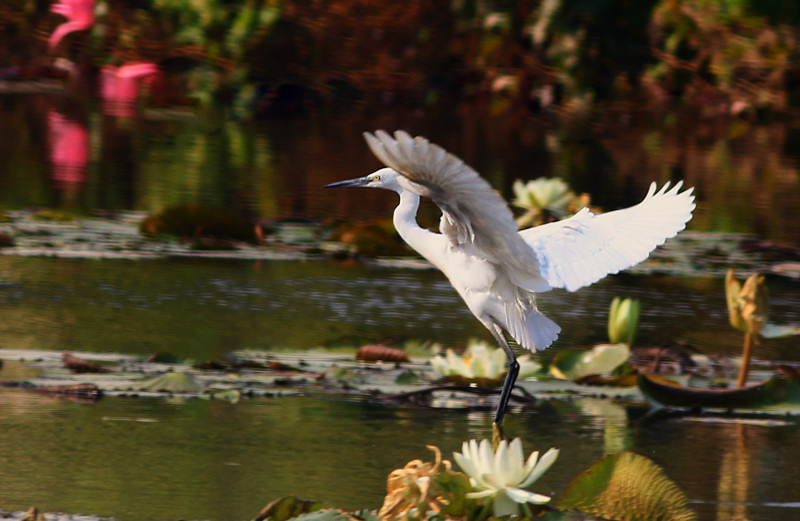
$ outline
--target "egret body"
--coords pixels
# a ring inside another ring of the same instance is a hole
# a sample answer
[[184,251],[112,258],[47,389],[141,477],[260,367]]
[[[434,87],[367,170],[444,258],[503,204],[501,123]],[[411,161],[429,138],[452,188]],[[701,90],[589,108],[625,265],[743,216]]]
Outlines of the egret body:
[[[506,338],[506,332],[521,346],[533,351],[545,349],[558,337],[560,326],[538,311],[534,294],[556,288],[574,291],[646,259],[653,249],[686,227],[695,206],[691,188],[680,192],[681,182],[669,190],[669,183],[657,191],[654,183],[641,203],[629,208],[596,215],[585,208],[568,219],[519,231],[508,206],[486,181],[460,159],[422,137],[413,138],[403,131],[397,131],[393,137],[384,131],[363,134],[371,150],[386,166],[364,177],[330,184],[326,188],[356,186],[392,190],[399,194],[400,202],[393,213],[393,223],[403,240],[445,274],[471,311],[490,332],[508,356],[508,369],[495,415],[495,424],[501,424],[519,369],[516,357]],[[430,197],[442,211],[439,234],[418,226],[416,218],[421,196]]]

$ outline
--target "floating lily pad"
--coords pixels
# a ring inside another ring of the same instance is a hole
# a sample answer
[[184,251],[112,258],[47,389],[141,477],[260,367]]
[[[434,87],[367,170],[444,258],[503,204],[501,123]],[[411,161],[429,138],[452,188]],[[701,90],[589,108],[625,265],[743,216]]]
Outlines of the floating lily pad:
[[417,383],[420,379],[420,375],[413,371],[408,370],[401,373],[396,377],[395,382],[401,385],[412,385]]
[[630,354],[630,349],[628,345],[621,343],[616,344],[601,344],[588,349],[573,348],[563,349],[556,354],[550,367],[550,373],[559,378],[573,380],[578,380],[591,375],[597,375],[609,373],[627,361]]
[[176,393],[196,393],[204,391],[204,386],[190,375],[182,372],[171,372],[155,378],[138,383],[135,387],[137,390],[148,391]]
[[361,519],[352,514],[340,509],[326,509],[300,515],[293,519],[296,521],[361,521]]
[[303,500],[293,496],[284,496],[271,502],[264,507],[254,521],[264,521],[268,520],[275,521],[285,521],[303,514],[317,511],[322,508],[322,503],[313,501]]

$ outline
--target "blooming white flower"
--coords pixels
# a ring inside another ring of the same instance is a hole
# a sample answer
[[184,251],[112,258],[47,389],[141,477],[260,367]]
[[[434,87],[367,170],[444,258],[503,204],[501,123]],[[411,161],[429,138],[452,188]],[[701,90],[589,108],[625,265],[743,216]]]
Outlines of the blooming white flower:
[[524,183],[517,179],[512,186],[516,198],[511,203],[518,207],[540,211],[546,209],[557,212],[566,213],[566,209],[576,198],[574,193],[570,191],[569,186],[561,178],[539,178]]
[[[501,380],[506,371],[506,356],[503,350],[499,348],[492,348],[487,342],[479,341],[471,341],[462,356],[457,356],[452,349],[447,349],[444,357],[440,356],[434,357],[431,362],[434,371],[438,377],[458,376],[467,379]],[[529,355],[522,355],[517,358],[520,366],[519,378],[524,378],[538,372],[541,368],[540,364],[530,359]]]
[[517,437],[510,444],[505,440],[500,442],[496,451],[493,451],[490,441],[485,439],[478,443],[475,439],[463,443],[461,453],[455,452],[453,455],[456,462],[469,477],[472,485],[477,491],[466,494],[468,498],[481,498],[494,497],[493,509],[495,517],[519,514],[521,503],[543,504],[550,501],[550,497],[532,492],[523,489],[541,477],[555,461],[559,453],[558,449],[551,448],[540,459],[538,450],[532,453],[525,462],[521,442]]

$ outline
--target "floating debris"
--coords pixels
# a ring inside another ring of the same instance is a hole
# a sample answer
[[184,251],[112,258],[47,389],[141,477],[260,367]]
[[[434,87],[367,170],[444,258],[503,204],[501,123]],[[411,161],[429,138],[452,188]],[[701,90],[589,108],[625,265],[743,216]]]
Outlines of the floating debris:
[[105,373],[110,372],[110,369],[90,361],[80,358],[68,353],[63,353],[63,362],[65,367],[72,372],[80,374],[87,373]]
[[365,345],[358,349],[355,359],[370,362],[387,361],[390,362],[409,362],[410,360],[408,355],[404,350],[383,345],[376,344]]

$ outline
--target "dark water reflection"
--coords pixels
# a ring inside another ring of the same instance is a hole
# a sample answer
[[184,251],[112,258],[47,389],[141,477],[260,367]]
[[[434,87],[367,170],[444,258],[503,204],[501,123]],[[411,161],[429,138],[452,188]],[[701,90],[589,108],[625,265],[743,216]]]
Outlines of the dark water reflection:
[[[0,209],[52,206],[84,209],[125,209],[159,211],[170,205],[189,203],[232,209],[253,218],[307,218],[325,221],[385,218],[395,201],[395,195],[344,191],[335,194],[319,189],[328,182],[362,175],[380,166],[362,141],[362,130],[403,128],[426,136],[465,159],[509,198],[513,180],[560,175],[578,192],[590,192],[594,204],[610,209],[638,202],[651,181],[683,180],[697,188],[700,204],[690,227],[697,230],[753,233],[765,239],[800,245],[800,178],[798,174],[800,123],[782,122],[771,123],[682,121],[647,122],[614,115],[556,123],[551,118],[512,114],[494,118],[454,114],[375,114],[345,118],[231,122],[221,110],[209,109],[181,118],[151,110],[134,119],[97,114],[88,101],[56,94],[0,95],[0,117],[11,131],[0,144]],[[432,223],[435,212],[426,212]]]
[[[0,287],[0,336],[4,347],[129,353],[145,356],[160,350],[197,360],[219,358],[223,353],[243,349],[306,349],[343,341],[432,340],[448,346],[464,346],[470,337],[488,338],[488,334],[472,316],[443,276],[434,270],[371,269],[326,262],[274,262],[183,260],[105,262],[88,260],[0,257],[0,274],[5,282]],[[728,325],[721,280],[703,278],[683,279],[664,277],[615,276],[575,293],[555,291],[539,296],[540,306],[564,328],[555,348],[605,341],[608,306],[615,295],[639,298],[643,309],[637,343],[644,345],[683,341],[697,346],[702,352],[738,354],[743,336]],[[777,278],[770,280],[772,297],[771,316],[775,323],[800,323],[798,284]],[[794,338],[764,341],[758,348],[758,357],[785,360],[800,360]]]
[[[448,455],[459,448],[463,439],[488,437],[489,413],[445,413],[333,399],[294,398],[254,399],[237,404],[197,400],[171,403],[159,400],[108,398],[91,407],[17,391],[0,391],[0,481],[0,504],[6,509],[22,509],[34,504],[43,509],[94,513],[116,517],[122,521],[146,519],[250,519],[270,500],[286,493],[320,500],[331,506],[354,509],[381,505],[387,473],[413,459],[430,456],[424,445],[434,441]],[[559,446],[562,451],[559,461],[536,485],[537,492],[556,493],[564,489],[573,476],[606,453],[627,449],[643,454],[661,464],[693,500],[701,519],[748,519],[780,521],[797,519],[796,492],[786,484],[800,480],[797,422],[774,426],[697,423],[689,421],[642,423],[636,413],[604,400],[585,399],[572,402],[544,403],[531,410],[510,415],[507,426],[529,449]]]

